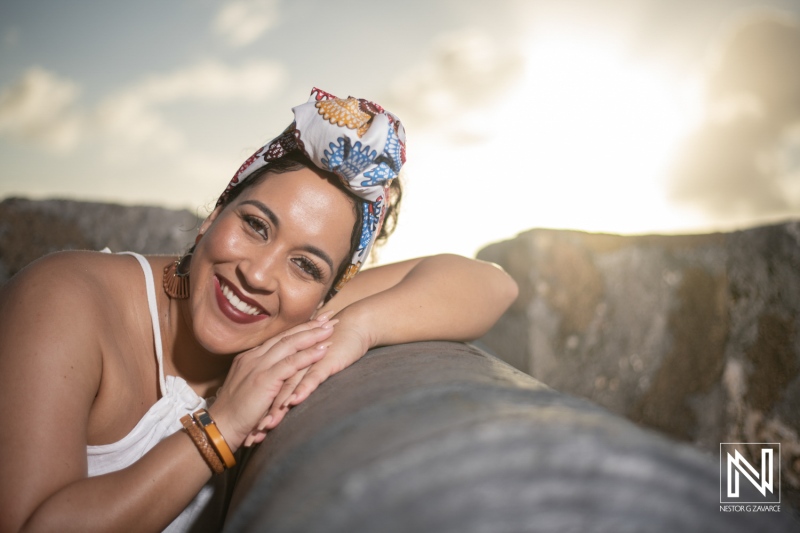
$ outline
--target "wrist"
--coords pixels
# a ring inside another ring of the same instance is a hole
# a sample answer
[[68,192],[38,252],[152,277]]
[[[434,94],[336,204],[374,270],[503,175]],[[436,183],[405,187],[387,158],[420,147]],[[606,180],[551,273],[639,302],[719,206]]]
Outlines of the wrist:
[[345,329],[346,328],[356,333],[362,343],[364,353],[370,349],[379,345],[381,341],[380,331],[377,325],[376,319],[366,299],[355,302],[351,304],[337,313],[336,317],[341,322],[335,327]]
[[217,429],[221,436],[226,442],[232,453],[235,453],[242,445],[249,431],[244,433],[237,431],[230,425],[225,417],[215,409],[216,403],[210,407],[207,408],[207,411],[213,419]]
[[232,450],[209,412],[205,409],[201,408],[193,413],[193,418],[197,425],[202,428],[206,436],[212,447],[228,470],[237,464]]

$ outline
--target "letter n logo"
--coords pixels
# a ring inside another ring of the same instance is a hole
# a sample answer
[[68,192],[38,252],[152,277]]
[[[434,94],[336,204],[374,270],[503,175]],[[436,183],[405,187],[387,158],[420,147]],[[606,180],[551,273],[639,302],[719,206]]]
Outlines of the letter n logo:
[[[720,503],[780,503],[780,443],[720,443]],[[760,452],[760,464],[752,465],[740,451],[746,449],[753,451],[754,455]],[[773,481],[777,471],[777,484]],[[751,485],[757,492],[750,490]],[[774,465],[777,458],[777,470]]]

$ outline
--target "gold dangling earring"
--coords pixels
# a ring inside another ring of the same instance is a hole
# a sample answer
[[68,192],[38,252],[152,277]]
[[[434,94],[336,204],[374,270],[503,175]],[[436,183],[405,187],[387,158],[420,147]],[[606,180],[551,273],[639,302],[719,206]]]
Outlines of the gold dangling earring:
[[190,288],[189,279],[189,262],[193,252],[190,252],[164,267],[164,272],[162,282],[164,290],[168,296],[174,299],[185,299],[189,297]]

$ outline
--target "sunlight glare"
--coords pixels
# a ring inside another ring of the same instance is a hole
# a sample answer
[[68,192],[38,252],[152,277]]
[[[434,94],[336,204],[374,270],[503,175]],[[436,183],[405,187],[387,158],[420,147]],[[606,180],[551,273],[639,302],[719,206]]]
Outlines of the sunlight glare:
[[[663,196],[662,183],[669,164],[675,156],[680,143],[699,120],[698,106],[674,79],[652,65],[641,64],[626,56],[625,50],[611,43],[568,35],[551,34],[534,40],[528,49],[526,75],[507,109],[497,115],[505,117],[495,142],[507,146],[511,137],[517,153],[525,154],[523,167],[516,170],[530,186],[531,194],[548,196],[534,220],[519,220],[520,227],[537,225],[632,233],[671,226],[674,222],[661,219],[669,209]],[[641,203],[651,204],[643,214],[638,207]]]
[[693,86],[682,86],[678,78],[652,64],[636,61],[613,43],[566,33],[541,36],[529,44],[524,78],[499,102],[461,115],[454,128],[475,133],[475,142],[452,141],[444,130],[416,136],[410,151],[408,197],[400,224],[387,258],[403,256],[401,248],[424,245],[470,255],[490,242],[507,239],[530,228],[542,227],[618,233],[678,232],[697,223],[692,214],[669,203],[663,189],[669,165],[677,155],[680,143],[700,121],[700,92]]

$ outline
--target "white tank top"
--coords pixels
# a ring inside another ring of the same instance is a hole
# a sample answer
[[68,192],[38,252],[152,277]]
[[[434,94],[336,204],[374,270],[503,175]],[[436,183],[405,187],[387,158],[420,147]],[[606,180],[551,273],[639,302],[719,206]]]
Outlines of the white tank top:
[[[148,304],[152,323],[161,397],[126,436],[114,443],[87,447],[88,473],[90,477],[121,470],[133,464],[163,439],[182,429],[179,418],[207,406],[207,401],[196,394],[183,378],[176,376],[165,376],[163,369],[163,355],[154,281],[150,265],[144,257],[132,252],[121,252],[137,258],[144,272]],[[213,476],[188,506],[164,531],[171,532],[200,531],[216,531],[220,529],[225,510],[227,489],[232,486],[233,470],[226,470],[224,474]]]

